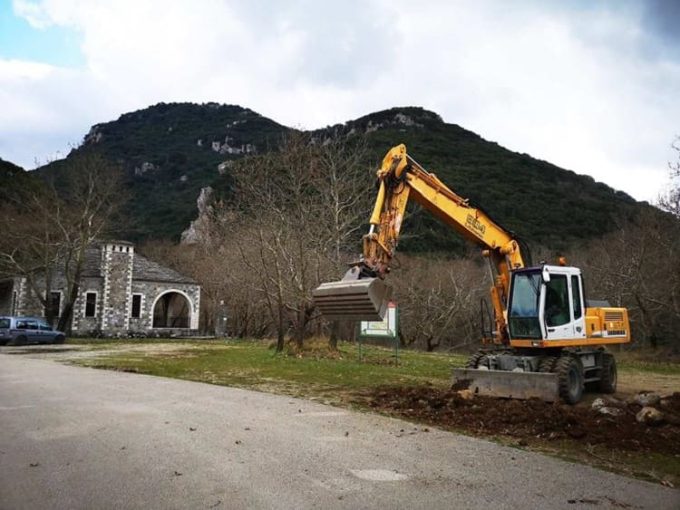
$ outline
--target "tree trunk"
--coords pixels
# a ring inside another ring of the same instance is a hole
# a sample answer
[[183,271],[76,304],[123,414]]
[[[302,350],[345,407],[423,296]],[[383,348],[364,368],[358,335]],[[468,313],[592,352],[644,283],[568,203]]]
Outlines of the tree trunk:
[[432,352],[439,347],[440,343],[441,342],[434,343],[433,341],[433,337],[429,335],[426,339],[426,348],[427,352]]
[[653,325],[651,320],[649,319],[647,310],[637,292],[633,294],[638,306],[641,313],[641,321],[643,325],[647,332],[648,337],[650,344],[653,349],[657,349],[657,343]]
[[65,304],[63,312],[59,320],[57,329],[70,335],[72,327],[72,318],[74,305],[79,293],[80,269],[77,269],[71,288],[68,294],[68,298]]
[[276,353],[281,353],[285,346],[284,316],[284,308],[283,304],[279,300],[278,307],[277,335]]
[[295,330],[295,342],[298,350],[301,351],[303,347],[304,337],[304,333],[306,326],[306,315],[305,310],[303,305],[297,313],[298,318]]
[[331,326],[329,342],[329,348],[334,351],[337,351],[338,347],[338,321],[332,321]]

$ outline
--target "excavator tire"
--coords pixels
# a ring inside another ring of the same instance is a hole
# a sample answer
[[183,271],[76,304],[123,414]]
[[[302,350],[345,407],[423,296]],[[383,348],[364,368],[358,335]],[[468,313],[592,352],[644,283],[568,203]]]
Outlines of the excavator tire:
[[580,401],[584,391],[584,371],[582,363],[579,358],[570,354],[564,354],[557,359],[554,370],[557,374],[558,378],[558,392],[563,401],[570,405],[574,405]]
[[606,352],[602,354],[602,367],[599,385],[599,391],[603,393],[611,394],[616,391],[617,383],[617,370],[615,358],[612,354]]
[[472,369],[476,369],[478,366],[479,360],[485,355],[485,351],[479,350],[478,351],[471,355],[467,362],[466,363],[465,368]]
[[477,369],[486,370],[490,370],[490,363],[489,358],[486,353],[482,353],[484,354],[479,358],[477,366]]
[[538,372],[543,373],[550,373],[554,372],[555,366],[559,358],[555,356],[545,356],[539,360]]

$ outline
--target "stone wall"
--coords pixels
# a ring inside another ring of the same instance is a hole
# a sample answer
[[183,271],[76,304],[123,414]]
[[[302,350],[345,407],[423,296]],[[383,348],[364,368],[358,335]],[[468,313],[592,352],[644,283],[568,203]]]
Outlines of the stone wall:
[[[74,304],[74,310],[72,326],[73,331],[82,334],[94,334],[102,330],[101,324],[103,305],[103,278],[90,278],[84,278],[81,282],[79,295]],[[94,317],[86,317],[86,294],[93,291],[97,297]]]
[[[197,330],[199,326],[200,294],[200,288],[197,284],[175,283],[155,282],[132,280],[131,294],[142,294],[141,313],[139,319],[130,319],[130,331],[153,330],[153,324],[154,306],[159,298],[164,294],[170,292],[177,292],[184,295],[188,299],[190,312],[189,317],[189,330]],[[162,328],[157,331],[161,332],[167,328]]]
[[131,304],[130,288],[132,279],[132,272],[134,256],[134,247],[128,244],[114,243],[108,243],[102,246],[102,266],[104,277],[104,284],[102,304],[103,310],[101,325],[102,331],[126,331],[128,327],[129,308]]
[[[36,295],[25,277],[19,277],[15,279],[15,289],[17,292],[17,306],[15,314],[19,316],[45,317],[44,307],[40,300]],[[58,276],[53,278],[51,292],[61,292],[60,313],[63,308],[65,297],[66,281],[63,276]],[[34,281],[42,296],[45,292],[44,278],[37,276]]]
[[44,311],[43,307],[39,300],[32,291],[28,283],[26,278],[19,278],[17,284],[16,288],[18,292],[18,304],[16,314],[20,316],[42,316]]

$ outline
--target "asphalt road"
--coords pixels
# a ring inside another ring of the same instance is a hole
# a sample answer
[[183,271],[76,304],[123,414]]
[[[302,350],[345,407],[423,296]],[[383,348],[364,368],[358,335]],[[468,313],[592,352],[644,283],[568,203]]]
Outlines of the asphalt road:
[[334,408],[303,400],[199,383],[66,366],[50,360],[0,354],[0,509],[251,508],[430,508],[527,508],[680,508],[680,491],[468,437],[433,429],[426,431],[407,422]]

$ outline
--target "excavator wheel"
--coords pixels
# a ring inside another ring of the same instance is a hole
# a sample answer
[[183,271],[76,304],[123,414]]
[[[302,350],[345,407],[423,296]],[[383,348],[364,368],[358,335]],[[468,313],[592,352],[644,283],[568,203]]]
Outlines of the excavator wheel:
[[602,354],[602,367],[599,385],[599,392],[610,394],[616,392],[617,382],[617,369],[615,359],[613,355],[607,352]]
[[485,352],[481,350],[478,350],[478,351],[471,355],[467,362],[466,363],[465,368],[471,369],[475,369],[478,367],[479,361],[484,355],[485,357]]
[[559,396],[568,404],[572,405],[578,403],[581,399],[584,389],[584,371],[582,363],[579,358],[570,354],[564,354],[557,359],[555,366],[555,371],[558,377],[558,386]]
[[478,359],[477,369],[482,370],[491,370],[489,356],[485,353]]
[[538,372],[545,373],[550,373],[554,372],[555,366],[559,358],[556,356],[546,356],[539,359]]

